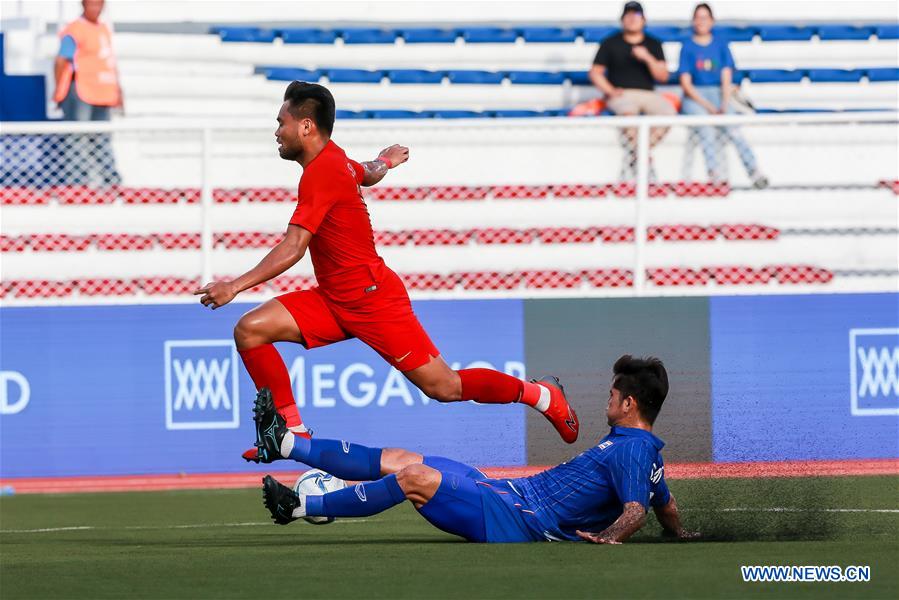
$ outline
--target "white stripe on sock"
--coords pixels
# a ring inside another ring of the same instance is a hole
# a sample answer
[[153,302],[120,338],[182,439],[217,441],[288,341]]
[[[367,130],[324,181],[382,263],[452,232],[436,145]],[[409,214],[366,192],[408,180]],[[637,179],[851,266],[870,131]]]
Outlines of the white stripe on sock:
[[540,392],[540,396],[535,406],[535,407],[539,412],[544,413],[548,410],[550,406],[551,396],[550,390],[545,386],[539,384]]
[[289,458],[290,454],[294,447],[295,442],[295,438],[294,434],[289,430],[284,436],[280,445],[280,452],[283,458]]
[[305,496],[300,496],[300,505],[292,511],[292,517],[297,518],[301,518],[306,516],[305,503]]

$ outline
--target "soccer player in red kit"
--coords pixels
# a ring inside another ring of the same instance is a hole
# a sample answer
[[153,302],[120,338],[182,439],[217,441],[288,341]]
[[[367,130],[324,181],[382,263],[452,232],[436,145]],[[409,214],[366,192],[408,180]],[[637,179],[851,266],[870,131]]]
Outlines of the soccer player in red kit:
[[[494,370],[478,368],[455,371],[447,365],[414,314],[404,284],[376,252],[370,217],[359,186],[372,186],[383,179],[388,170],[408,161],[409,149],[396,144],[382,151],[376,160],[360,164],[352,160],[330,139],[335,118],[335,102],[329,90],[317,84],[294,81],[288,86],[277,119],[276,137],[281,158],[297,162],[304,168],[298,191],[298,202],[283,239],[255,267],[233,280],[210,283],[195,292],[203,305],[214,309],[228,303],[239,293],[274,278],[296,264],[309,250],[318,286],[312,289],[287,293],[254,308],[241,317],[234,330],[235,343],[244,364],[258,389],[269,388],[277,409],[293,433],[308,437],[293,396],[288,371],[273,342],[284,341],[299,343],[310,349],[356,337],[366,343],[428,396],[442,402],[472,400],[482,403],[524,403],[542,412],[566,442],[572,443],[578,438],[579,422],[555,376],[527,382]],[[242,455],[249,461],[268,462],[279,458],[253,447]]]

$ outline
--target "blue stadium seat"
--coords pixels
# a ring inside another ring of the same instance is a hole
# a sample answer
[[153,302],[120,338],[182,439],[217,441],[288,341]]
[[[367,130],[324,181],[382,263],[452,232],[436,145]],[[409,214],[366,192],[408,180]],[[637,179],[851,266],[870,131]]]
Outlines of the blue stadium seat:
[[370,118],[370,114],[366,111],[353,111],[339,109],[335,111],[335,117],[338,119],[366,119]]
[[589,26],[581,28],[581,34],[585,42],[592,43],[599,43],[607,37],[621,30],[616,26]]
[[759,35],[763,41],[805,41],[810,40],[814,32],[811,28],[802,26],[784,25],[762,25],[759,29]]
[[217,32],[222,42],[242,42],[269,43],[273,42],[276,33],[272,30],[255,27],[218,27]]
[[379,71],[372,71],[357,69],[352,69],[337,68],[333,69],[328,69],[326,72],[328,78],[331,83],[379,83],[383,78],[383,72]]
[[565,78],[571,81],[572,85],[593,85],[589,78],[588,71],[562,71]]
[[542,116],[549,117],[568,117],[568,109],[562,108],[560,109],[551,109],[542,111]]
[[266,76],[266,79],[276,81],[301,81],[316,82],[321,78],[322,74],[320,70],[312,70],[288,67],[266,67],[262,73]]
[[372,118],[379,119],[403,119],[426,118],[430,118],[431,114],[427,112],[420,112],[408,110],[392,109],[380,109],[368,111]]
[[807,72],[810,82],[858,82],[862,79],[864,72],[860,69],[809,69]]
[[490,117],[490,113],[468,110],[459,110],[449,109],[447,110],[436,110],[430,111],[433,118],[448,119],[471,118],[486,118]]
[[663,42],[680,41],[691,34],[690,33],[689,29],[678,26],[668,25],[658,25],[656,26],[646,26],[646,32],[647,34],[656,38]]
[[464,27],[460,28],[460,32],[466,43],[513,43],[517,40],[518,32],[513,29],[507,29],[495,27]]
[[869,81],[874,82],[880,82],[899,81],[899,68],[891,67],[883,67],[881,68],[870,68],[865,70]]
[[508,76],[511,83],[516,84],[545,85],[559,85],[565,82],[565,75],[560,72],[528,71],[509,71]]
[[883,24],[875,26],[875,34],[878,39],[899,39],[899,24],[893,23]]
[[445,76],[445,72],[410,69],[399,69],[387,71],[386,75],[390,82],[396,84],[440,84]]
[[514,109],[506,109],[504,110],[497,110],[491,111],[492,116],[498,118],[520,118],[544,116],[542,111]]
[[448,70],[447,75],[450,82],[456,84],[501,84],[504,78],[504,74],[500,72],[481,71],[473,70]]
[[740,69],[734,71],[733,76],[733,84],[740,84],[744,79],[748,78],[748,72],[744,70],[738,70]]
[[714,27],[713,31],[714,35],[719,36],[731,42],[748,42],[753,40],[759,33],[758,28],[749,26],[719,25]]
[[801,82],[804,75],[803,71],[799,70],[767,69],[751,69],[745,72],[750,81],[754,83],[778,83]]
[[394,31],[375,28],[353,27],[355,28],[343,28],[339,30],[340,35],[346,44],[393,44],[396,40],[398,34]]
[[337,33],[332,30],[326,30],[315,28],[290,28],[278,30],[278,33],[282,40],[286,44],[332,44],[337,38]]
[[839,40],[868,40],[874,32],[874,28],[870,26],[835,25],[828,24],[815,26],[814,28],[818,36],[822,41]]
[[574,42],[578,36],[578,32],[573,29],[553,27],[523,27],[520,31],[525,42],[534,43],[567,43]]
[[454,43],[459,36],[459,32],[454,29],[420,28],[410,28],[408,29],[401,29],[399,33],[406,43]]

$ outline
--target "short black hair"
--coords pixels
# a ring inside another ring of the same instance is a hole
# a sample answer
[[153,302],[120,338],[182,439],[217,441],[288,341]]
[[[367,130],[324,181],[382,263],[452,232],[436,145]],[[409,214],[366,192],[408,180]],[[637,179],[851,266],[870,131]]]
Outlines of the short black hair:
[[335,101],[330,91],[325,87],[315,83],[293,81],[288,86],[284,95],[284,101],[288,102],[291,115],[298,119],[308,118],[312,119],[318,129],[329,137],[332,132],[335,119]]
[[630,355],[623,355],[615,363],[613,367],[613,387],[620,392],[622,399],[631,396],[636,399],[641,416],[651,424],[653,424],[668,393],[669,387],[667,372],[661,360],[655,357],[635,358]]
[[704,9],[708,11],[710,17],[714,20],[714,15],[711,6],[707,3],[703,2],[696,5],[693,12],[693,16],[695,17],[697,12],[702,9]]

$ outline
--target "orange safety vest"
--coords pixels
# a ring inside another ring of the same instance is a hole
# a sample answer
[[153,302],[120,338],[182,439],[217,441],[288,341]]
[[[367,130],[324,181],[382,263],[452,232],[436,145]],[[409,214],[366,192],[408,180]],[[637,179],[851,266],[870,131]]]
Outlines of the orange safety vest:
[[74,77],[78,97],[87,104],[98,106],[116,106],[120,100],[120,92],[116,69],[116,63],[112,48],[112,33],[108,25],[102,22],[93,23],[81,17],[65,27],[59,34],[60,40],[69,35],[75,40],[76,48],[73,64],[69,65],[57,84],[54,101],[58,103],[65,99]]

